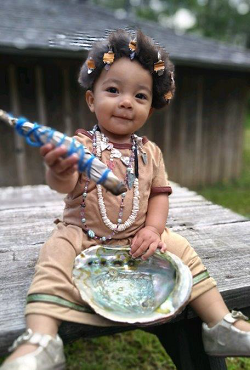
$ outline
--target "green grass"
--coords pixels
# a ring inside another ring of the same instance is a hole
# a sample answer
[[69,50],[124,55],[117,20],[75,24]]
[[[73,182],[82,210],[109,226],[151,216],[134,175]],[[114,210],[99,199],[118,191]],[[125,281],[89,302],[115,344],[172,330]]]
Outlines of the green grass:
[[173,370],[175,367],[155,336],[139,330],[88,340],[81,340],[65,346],[65,351],[67,359],[67,370],[103,370],[107,368],[110,370],[164,370]]
[[[173,370],[175,367],[170,359],[155,336],[136,329],[135,331],[87,340],[79,340],[71,344],[65,345],[65,350],[67,361],[67,370],[103,370],[107,368],[111,370]],[[194,189],[202,195],[213,202],[231,209],[250,218],[250,115],[245,132],[243,162],[243,166],[242,173],[239,179],[227,184],[217,184],[209,187]],[[250,369],[250,358],[226,358],[228,370],[246,370]],[[2,361],[5,358],[0,358],[0,365]]]
[[[65,345],[65,350],[67,361],[67,370],[103,370],[107,368],[110,370],[172,370],[176,369],[171,360],[164,350],[157,338],[153,335],[139,330],[88,340],[79,340],[71,344]],[[227,358],[226,362],[229,370],[249,370],[250,366],[250,358]]]

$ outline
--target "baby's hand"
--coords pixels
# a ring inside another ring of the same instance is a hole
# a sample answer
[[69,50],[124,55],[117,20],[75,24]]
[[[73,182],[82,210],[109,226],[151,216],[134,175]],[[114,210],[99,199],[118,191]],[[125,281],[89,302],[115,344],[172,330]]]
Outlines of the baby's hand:
[[153,255],[157,248],[161,248],[161,252],[164,253],[167,249],[166,244],[160,240],[160,235],[155,228],[154,232],[154,228],[150,226],[146,226],[140,230],[135,236],[132,241],[130,254],[135,258],[141,256],[142,259],[145,260],[151,256]]
[[66,179],[67,177],[71,177],[73,173],[77,172],[78,167],[77,164],[78,160],[78,156],[75,154],[65,158],[61,157],[67,153],[67,148],[63,146],[63,145],[59,147],[55,147],[49,143],[45,145],[40,148],[40,153],[44,159],[45,164],[49,167],[50,171],[59,179]]

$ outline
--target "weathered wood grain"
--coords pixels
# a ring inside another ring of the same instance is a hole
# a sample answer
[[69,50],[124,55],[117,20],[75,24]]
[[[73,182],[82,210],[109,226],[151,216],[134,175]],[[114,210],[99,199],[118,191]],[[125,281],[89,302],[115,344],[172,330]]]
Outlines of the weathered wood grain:
[[[13,340],[24,328],[24,321],[23,312],[25,304],[26,293],[30,284],[34,272],[34,268],[40,248],[53,229],[53,220],[62,216],[64,195],[51,191],[47,186],[40,185],[38,186],[30,186],[1,188],[0,197],[0,302],[1,309],[0,314],[0,354],[5,353],[8,346]],[[170,212],[168,222],[168,226],[173,230],[184,236],[196,250],[213,277],[217,281],[219,289],[230,308],[236,308],[246,310],[250,309],[250,268],[249,264],[250,256],[250,221],[242,216],[208,201],[194,192],[173,183],[172,184],[174,191],[170,199]],[[189,317],[193,317],[194,313],[189,309],[184,313]],[[66,324],[66,329],[69,333],[73,331]],[[80,327],[77,335],[81,332]],[[178,318],[182,318],[184,314]]]
[[[168,108],[164,110],[156,110],[138,134],[145,134],[159,145],[164,155],[167,170],[170,178],[188,186],[209,183],[235,178],[239,175],[241,167],[243,125],[249,86],[248,81],[244,74],[218,71],[176,65],[176,95]],[[31,121],[47,124],[63,132],[73,133],[79,127],[91,129],[96,120],[89,110],[85,101],[84,94],[77,82],[79,71],[83,60],[77,59],[47,58],[27,56],[23,58],[19,56],[4,55],[0,62],[0,79],[1,83],[0,92],[1,108],[26,117]],[[41,159],[38,150],[26,145],[23,139],[15,136],[4,125],[0,130],[0,166],[1,170],[0,185],[5,186],[12,184],[37,184],[45,182]],[[13,150],[14,145],[17,150]]]

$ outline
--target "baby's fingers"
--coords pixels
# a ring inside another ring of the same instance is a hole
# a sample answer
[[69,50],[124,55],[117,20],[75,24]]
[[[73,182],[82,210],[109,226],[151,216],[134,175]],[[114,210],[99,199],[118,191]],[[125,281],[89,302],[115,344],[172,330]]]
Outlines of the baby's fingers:
[[131,244],[131,248],[130,253],[131,255],[138,249],[142,242],[141,238],[137,238],[139,237],[136,235],[135,236],[132,240]]
[[56,173],[62,175],[71,173],[76,171],[77,167],[76,163],[78,162],[78,156],[75,154],[74,154],[69,157],[64,159],[60,158],[59,159],[59,160],[55,162],[55,164],[51,166],[51,169]]
[[160,243],[159,241],[158,248],[160,248],[160,252],[163,253],[165,253],[167,251],[167,247],[165,243],[161,241]]
[[149,246],[149,247],[145,254],[143,254],[142,259],[145,260],[150,257],[154,254],[158,246],[158,241],[154,242]]
[[132,257],[135,258],[139,257],[144,254],[144,252],[148,249],[149,245],[149,241],[148,240],[144,240],[144,241],[140,243],[139,248],[138,246],[136,250],[132,252]]
[[42,156],[43,157],[53,149],[54,149],[53,145],[49,143],[47,144],[46,144],[40,147],[40,153]]
[[[44,148],[45,152],[47,149],[47,153],[45,153],[44,158],[45,163],[50,167],[51,167],[59,163],[63,158],[62,158],[67,152],[67,148],[63,146],[59,147],[58,147],[50,149],[45,147]],[[42,151],[42,148],[41,149]]]

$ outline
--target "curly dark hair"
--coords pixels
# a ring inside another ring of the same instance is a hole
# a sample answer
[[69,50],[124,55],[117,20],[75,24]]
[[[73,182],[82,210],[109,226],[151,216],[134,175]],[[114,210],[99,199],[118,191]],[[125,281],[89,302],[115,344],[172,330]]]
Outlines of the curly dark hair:
[[[136,34],[136,46],[134,60],[138,61],[144,69],[148,70],[152,74],[153,82],[153,92],[152,107],[156,109],[162,108],[169,103],[171,98],[174,94],[175,86],[173,74],[174,72],[174,66],[170,60],[167,52],[161,47],[155,44],[152,39],[144,35],[142,31],[138,30]],[[124,57],[130,58],[131,51],[129,47],[130,41],[134,39],[127,31],[120,29],[110,34],[107,40],[96,43],[89,52],[87,59],[81,68],[78,81],[82,87],[88,90],[92,90],[96,80],[97,80],[105,65],[103,62],[103,55],[112,49],[115,58],[114,60]],[[163,74],[159,76],[157,72],[154,71],[154,63],[159,62],[158,53],[160,53],[160,59],[164,62],[165,68]],[[92,58],[95,64],[95,68],[92,73],[88,74],[87,60]],[[169,93],[167,99],[166,97],[166,93]]]

